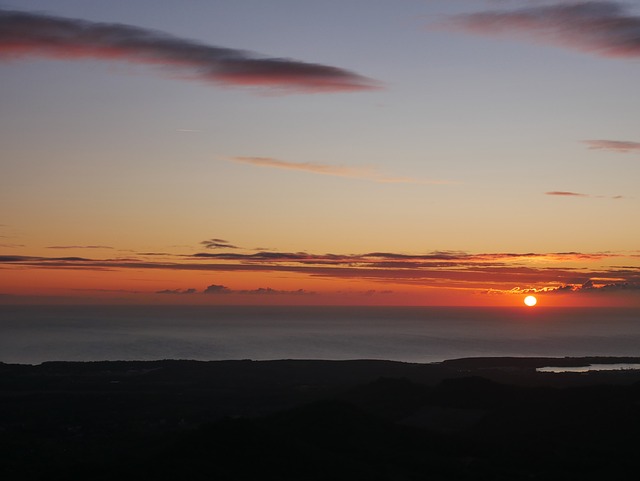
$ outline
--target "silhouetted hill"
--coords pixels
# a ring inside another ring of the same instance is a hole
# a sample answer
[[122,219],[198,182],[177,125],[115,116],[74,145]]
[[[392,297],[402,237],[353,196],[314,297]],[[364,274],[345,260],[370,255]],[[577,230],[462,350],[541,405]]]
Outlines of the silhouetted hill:
[[0,477],[4,479],[91,480],[143,479],[386,480],[415,480],[635,479],[635,460],[640,429],[640,374],[636,371],[578,374],[536,373],[535,367],[560,364],[558,360],[474,359],[424,365],[374,361],[237,361],[215,362],[171,361],[143,362],[57,363],[28,366],[0,364]]

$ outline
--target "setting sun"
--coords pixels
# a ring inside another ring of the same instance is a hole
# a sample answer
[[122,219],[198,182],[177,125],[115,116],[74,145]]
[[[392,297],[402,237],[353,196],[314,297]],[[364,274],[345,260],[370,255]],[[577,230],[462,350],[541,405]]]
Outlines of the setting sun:
[[525,296],[524,302],[527,306],[532,307],[536,305],[537,304],[537,300],[536,297],[532,296],[527,296],[526,298]]

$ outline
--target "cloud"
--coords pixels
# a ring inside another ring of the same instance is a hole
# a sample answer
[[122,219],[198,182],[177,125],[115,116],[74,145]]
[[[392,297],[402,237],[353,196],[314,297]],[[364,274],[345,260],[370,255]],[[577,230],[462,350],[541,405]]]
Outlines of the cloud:
[[622,3],[610,1],[594,1],[540,6],[510,11],[491,11],[451,16],[447,26],[464,30],[470,33],[488,35],[523,35],[548,43],[605,57],[634,58],[640,57],[640,17],[629,14]]
[[618,152],[623,153],[627,153],[633,151],[640,151],[640,142],[625,141],[607,140],[584,140],[582,142],[588,145],[589,149],[596,150],[604,150]]
[[[175,256],[176,262],[133,259],[110,259],[56,258],[0,255],[0,262],[6,270],[12,265],[17,268],[105,270],[119,270],[123,269],[206,272],[223,272],[288,273],[316,278],[360,280],[384,283],[387,290],[392,283],[426,287],[442,287],[483,290],[492,289],[504,290],[506,285],[529,285],[537,289],[542,287],[581,284],[587,279],[617,279],[611,282],[640,283],[640,268],[610,267],[611,259],[632,259],[634,255],[627,253],[591,253],[569,252],[545,253],[478,253],[436,251],[431,253],[414,255],[389,252],[374,252],[366,254],[325,254],[262,252],[251,254],[225,253],[201,253],[190,256]],[[272,291],[267,287],[253,290],[237,291],[215,283],[204,291],[209,294],[294,294],[299,291]]]
[[223,260],[244,261],[272,261],[276,262],[281,261],[302,261],[311,259],[315,260],[323,258],[326,256],[316,256],[305,253],[288,253],[276,252],[263,251],[252,254],[224,253],[196,253],[189,257],[198,258],[206,258]]
[[215,284],[207,287],[203,292],[205,294],[228,294],[232,292],[228,287],[221,285],[215,285]]
[[640,291],[640,282],[617,282],[613,283],[607,284],[586,288],[582,287],[581,291],[592,290],[605,293],[611,292],[630,291]]
[[610,293],[621,292],[640,291],[640,280],[638,279],[633,281],[621,280],[612,282],[608,282],[596,279],[589,279],[581,284],[573,284],[563,285],[558,287],[545,290],[545,293],[554,294],[598,293]]
[[260,167],[264,167],[288,170],[292,170],[324,175],[362,179],[382,183],[400,183],[423,184],[446,184],[450,182],[431,180],[422,180],[403,177],[396,177],[386,176],[373,169],[353,168],[349,167],[335,166],[328,164],[305,162],[292,162],[266,157],[247,157],[239,156],[226,159],[235,162],[248,164]]
[[572,197],[595,198],[600,198],[619,199],[623,199],[626,197],[622,195],[607,196],[599,195],[593,195],[587,194],[568,191],[551,191],[545,193],[545,195],[567,197]]
[[249,290],[235,291],[242,294],[261,295],[315,295],[316,293],[312,291],[308,291],[303,289],[291,290],[277,290],[270,288],[258,288],[253,290]]
[[556,196],[578,197],[589,197],[589,195],[585,194],[568,191],[549,191],[551,192],[546,192],[545,195]]
[[477,264],[484,265],[520,260],[525,261],[533,260],[540,261],[591,261],[616,256],[612,254],[602,253],[593,254],[573,252],[547,253],[489,253],[473,254],[457,251],[435,251],[428,254],[407,254],[387,252],[376,252],[346,255],[342,254],[312,254],[304,252],[282,252],[263,251],[251,254],[227,253],[195,253],[189,257],[244,262],[295,263],[310,264],[363,266],[370,265],[395,265],[408,267],[413,265],[430,266],[448,266]]
[[316,293],[302,289],[294,290],[277,290],[270,288],[259,288],[251,290],[234,290],[222,285],[216,285],[214,284],[207,287],[203,292],[205,294],[213,294],[217,295],[222,294],[238,294],[261,295],[313,295]]
[[32,260],[36,260],[40,259],[40,258],[28,256],[0,255],[0,263],[13,263],[28,262]]
[[132,294],[143,294],[144,291],[124,289],[111,289],[91,288],[76,288],[72,291],[93,292],[104,292],[111,293]]
[[158,291],[157,290],[156,294],[160,294],[181,295],[187,295],[194,294],[198,291],[197,290],[193,288],[190,288],[186,289],[172,289],[174,290],[169,289]]
[[208,45],[191,40],[175,37],[158,31],[120,24],[94,22],[19,11],[0,10],[0,58],[11,59],[26,57],[44,57],[58,59],[84,59],[117,60],[162,67],[185,78],[224,85],[269,88],[288,93],[297,92],[341,92],[368,90],[379,88],[378,84],[367,78],[340,68],[282,58],[267,58],[245,51]]
[[507,290],[503,289],[488,289],[484,294],[517,294],[521,295],[528,294],[544,295],[573,294],[586,294],[595,293],[604,294],[611,293],[640,292],[640,275],[628,271],[638,269],[638,267],[627,267],[617,271],[603,272],[586,277],[584,276],[577,277],[572,281],[567,280],[563,283],[549,282],[555,285],[547,285],[540,287],[515,287]]
[[215,239],[215,238],[200,242],[201,245],[208,249],[237,249],[238,247],[229,243],[228,241],[221,239]]
[[394,291],[390,290],[379,290],[371,289],[369,290],[355,293],[357,294],[369,297],[373,296],[382,295],[389,295],[394,294]]
[[55,265],[59,263],[63,265],[82,264],[87,265],[97,261],[96,260],[79,257],[43,257],[31,256],[9,255],[0,255],[0,263],[29,265],[46,267],[51,265]]
[[[158,262],[134,259],[91,259],[79,257],[45,257],[10,255],[0,255],[0,263],[13,263],[27,266],[64,268],[68,266],[77,265],[88,267],[101,267],[182,270],[246,270],[301,271],[307,269],[313,271],[313,267],[349,269],[375,269],[400,268],[422,270],[445,268],[476,267],[498,267],[518,265],[529,265],[532,261],[539,264],[565,262],[596,262],[602,260],[626,257],[616,253],[591,253],[569,252],[545,253],[482,253],[474,254],[457,251],[437,251],[426,254],[407,254],[387,252],[374,252],[362,254],[315,254],[303,252],[280,252],[264,251],[251,254],[228,253],[197,253],[187,256],[175,256],[181,262]],[[195,263],[191,260],[206,261],[222,261],[222,263]]]

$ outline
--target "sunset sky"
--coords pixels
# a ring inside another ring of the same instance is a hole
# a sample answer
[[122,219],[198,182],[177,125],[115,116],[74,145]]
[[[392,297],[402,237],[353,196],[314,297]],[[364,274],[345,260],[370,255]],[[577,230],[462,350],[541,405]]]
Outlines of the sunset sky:
[[529,0],[269,0],[192,0],[107,2],[95,0],[3,0],[0,6],[0,303],[334,304],[373,305],[521,305],[525,294],[537,293],[538,305],[566,306],[595,305],[640,307],[640,6],[635,2],[584,2]]

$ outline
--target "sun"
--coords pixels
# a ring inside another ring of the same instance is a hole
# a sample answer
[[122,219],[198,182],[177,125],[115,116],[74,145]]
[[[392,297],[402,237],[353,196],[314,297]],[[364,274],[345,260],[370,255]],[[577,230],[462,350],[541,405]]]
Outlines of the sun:
[[537,300],[536,297],[530,295],[525,297],[524,302],[527,306],[532,307],[536,305],[537,304]]

